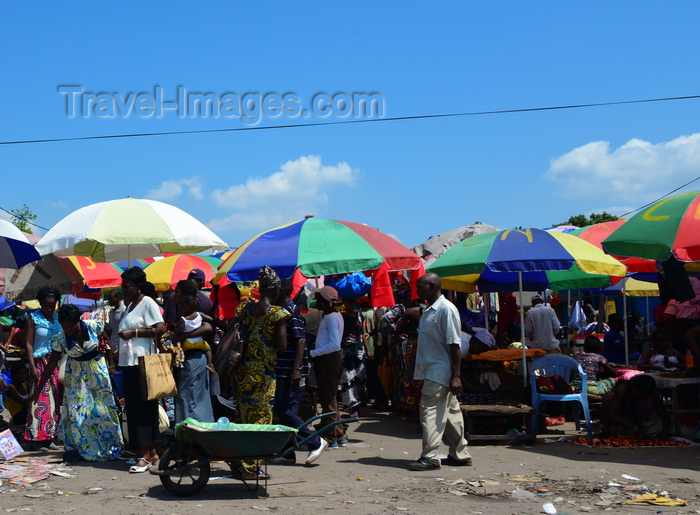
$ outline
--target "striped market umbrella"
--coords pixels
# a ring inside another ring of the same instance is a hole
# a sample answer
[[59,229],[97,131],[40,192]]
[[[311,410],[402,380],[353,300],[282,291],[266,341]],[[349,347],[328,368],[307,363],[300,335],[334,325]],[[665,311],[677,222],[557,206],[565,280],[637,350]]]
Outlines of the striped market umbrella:
[[547,288],[558,290],[594,288],[608,286],[611,276],[625,276],[626,268],[621,263],[586,241],[569,234],[538,229],[510,229],[470,237],[450,249],[426,269],[443,277],[443,284],[460,283],[471,285],[473,292],[477,285],[480,291],[516,291],[522,288],[527,291],[541,291]]
[[193,269],[201,269],[204,273],[206,278],[204,288],[211,288],[211,281],[215,274],[217,269],[222,262],[222,260],[209,256],[185,255],[174,255],[157,260],[147,266],[144,270],[146,274],[147,280],[154,284],[157,291],[164,291],[170,289],[174,289],[178,281],[186,279]]
[[263,232],[240,246],[220,267],[217,277],[227,275],[231,281],[257,281],[258,270],[264,265],[271,266],[281,277],[291,278],[297,268],[307,277],[311,277],[377,269],[385,263],[390,270],[417,269],[421,267],[421,259],[398,241],[376,229],[363,224],[353,222],[307,217],[307,218]]
[[[549,287],[553,289],[571,289],[597,286],[581,286],[599,281],[598,287],[609,284],[610,276],[624,276],[627,270],[622,264],[593,245],[575,236],[559,232],[550,232],[539,229],[509,229],[497,232],[478,235],[466,239],[446,252],[426,269],[444,278],[442,287],[450,289],[449,282],[462,281],[477,285],[481,291],[520,291],[520,306],[523,305],[522,294],[524,290],[541,291]],[[523,382],[527,385],[527,371],[525,349],[523,344]],[[521,341],[525,343],[524,326],[524,313],[520,309]]]
[[99,262],[114,262],[159,256],[166,252],[178,254],[191,254],[211,249],[215,251],[227,249],[228,245],[203,224],[187,213],[171,205],[147,199],[126,198],[88,205],[70,214],[52,227],[36,246],[41,255],[54,254],[60,256],[89,256]]
[[602,241],[603,248],[612,255],[629,256],[653,260],[664,261],[673,256],[681,262],[700,261],[700,192],[696,191],[676,195],[657,202],[644,209],[628,220],[609,236]]

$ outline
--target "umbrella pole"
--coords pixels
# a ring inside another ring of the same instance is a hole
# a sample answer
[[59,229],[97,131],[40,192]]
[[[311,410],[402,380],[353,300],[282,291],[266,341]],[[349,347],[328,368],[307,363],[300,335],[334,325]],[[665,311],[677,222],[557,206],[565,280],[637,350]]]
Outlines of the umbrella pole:
[[623,280],[622,290],[623,300],[623,309],[624,331],[625,361],[625,365],[629,365],[629,341],[627,317],[627,301],[626,288],[627,276]]
[[485,294],[487,295],[482,295],[484,303],[485,324],[485,328],[488,332],[489,330],[489,324],[490,302],[490,293]]
[[519,286],[519,311],[521,330],[522,363],[524,387],[527,388],[527,381],[528,377],[527,374],[526,351],[525,339],[524,318],[523,291],[522,277],[522,273],[521,271],[518,272]]
[[649,308],[649,296],[645,296],[646,306],[646,324],[644,324],[644,336],[647,337],[649,336],[650,313]]

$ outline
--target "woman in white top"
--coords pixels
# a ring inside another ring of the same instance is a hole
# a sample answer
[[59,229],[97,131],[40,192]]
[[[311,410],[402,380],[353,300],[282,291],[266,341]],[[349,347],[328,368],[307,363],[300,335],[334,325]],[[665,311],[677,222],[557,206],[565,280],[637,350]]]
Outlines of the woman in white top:
[[147,282],[145,272],[137,267],[131,267],[122,274],[122,290],[127,307],[120,322],[118,334],[120,338],[119,361],[123,376],[125,405],[128,424],[128,441],[130,448],[137,453],[137,461],[128,471],[135,473],[147,471],[158,458],[154,443],[159,433],[158,401],[141,401],[141,387],[138,370],[138,357],[156,353],[155,341],[164,331],[165,325],[157,303],[151,298],[143,294],[143,289]]

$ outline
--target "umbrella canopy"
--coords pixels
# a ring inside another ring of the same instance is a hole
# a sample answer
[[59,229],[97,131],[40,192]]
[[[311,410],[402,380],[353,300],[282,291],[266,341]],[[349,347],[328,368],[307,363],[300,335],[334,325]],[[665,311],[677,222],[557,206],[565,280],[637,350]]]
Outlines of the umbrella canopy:
[[151,258],[135,259],[119,261],[115,264],[123,270],[125,270],[130,267],[134,267],[135,266],[144,269],[151,264],[157,259],[153,257]]
[[[535,229],[509,229],[470,237],[448,251],[427,269],[444,278],[443,287],[449,288],[456,282],[477,287],[482,291],[518,291],[522,280],[522,288],[528,291],[541,291],[548,287],[556,289],[594,288],[609,285],[610,276],[624,276],[626,272],[625,266],[590,243],[569,234]],[[463,286],[461,291],[470,291]]]
[[178,254],[195,253],[209,249],[224,250],[229,246],[203,224],[190,215],[173,206],[153,200],[126,198],[89,205],[70,214],[50,229],[37,245],[37,249],[42,256],[53,253],[59,256],[90,256],[97,262],[113,262],[157,256],[165,252]]
[[210,288],[212,279],[216,273],[217,269],[222,262],[221,260],[210,256],[182,255],[174,255],[156,261],[149,265],[144,269],[148,281],[154,284],[156,290],[161,291],[175,288],[177,282],[187,278],[191,270],[196,269],[201,269],[205,275],[205,288]]
[[45,286],[56,288],[62,294],[76,293],[82,290],[84,286],[83,278],[68,258],[63,258],[50,255],[46,255],[43,260],[31,263],[18,270],[4,269],[4,293],[8,300],[17,302],[33,300],[40,289]]
[[224,261],[226,260],[234,253],[235,249],[233,250],[228,250],[220,252],[215,253],[210,257],[213,257],[222,260],[220,261]]
[[5,220],[0,219],[0,268],[6,268],[17,269],[27,264],[41,259],[41,257],[35,248],[15,225]]
[[69,256],[68,259],[80,274],[86,286],[91,289],[112,288],[121,286],[121,275],[123,271],[120,267],[112,263],[102,263],[93,261],[90,257],[80,256]]
[[398,241],[374,228],[358,223],[310,217],[262,233],[240,246],[220,267],[216,277],[226,274],[231,281],[257,281],[258,270],[264,265],[271,266],[281,277],[291,278],[297,268],[308,277],[378,269],[385,261],[391,270],[418,269],[421,265],[421,259]]
[[432,237],[423,243],[416,246],[412,249],[414,253],[423,258],[425,267],[432,263],[449,249],[464,239],[475,235],[498,231],[496,227],[478,222],[445,232]]
[[[609,283],[609,276],[625,276],[626,267],[593,245],[575,236],[559,232],[550,232],[539,229],[510,229],[470,237],[448,251],[429,267],[427,271],[452,279],[456,276],[471,276],[480,289],[488,287],[490,291],[519,291],[521,307],[523,290],[541,291],[550,286],[556,290],[555,275],[580,274],[583,280],[587,274],[595,274],[586,280],[603,281],[599,286]],[[525,345],[523,345],[523,382],[527,384],[527,369],[525,357]],[[525,342],[523,310],[520,310],[521,342]],[[443,287],[447,287],[443,280]]]
[[659,296],[659,291],[658,284],[654,282],[642,281],[631,277],[624,281],[620,281],[613,285],[605,288],[600,291],[600,293],[609,296],[618,296],[623,294],[623,286],[624,288],[624,294],[631,297],[642,297]]
[[606,251],[614,255],[635,257],[661,261],[665,261],[673,255],[678,261],[700,261],[700,192],[696,191],[677,195],[657,202],[644,209],[628,220],[612,234],[602,241],[602,246]]
[[[601,242],[626,223],[625,219],[600,223],[573,230],[570,234],[577,236],[593,244],[597,247],[603,249]],[[652,260],[633,257],[614,256],[626,266],[629,272],[638,273],[657,273],[656,263]]]
[[550,232],[556,232],[571,233],[579,229],[579,227],[578,226],[570,225],[559,225],[561,226],[556,226],[544,229]]

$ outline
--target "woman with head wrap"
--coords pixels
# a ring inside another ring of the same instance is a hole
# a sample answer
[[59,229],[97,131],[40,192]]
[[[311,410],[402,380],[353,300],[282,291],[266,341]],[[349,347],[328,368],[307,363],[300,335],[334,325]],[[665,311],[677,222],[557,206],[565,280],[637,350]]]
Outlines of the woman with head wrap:
[[105,461],[120,458],[123,443],[117,408],[112,389],[106,361],[106,355],[98,350],[100,336],[106,338],[103,322],[99,319],[82,321],[80,309],[73,305],[62,305],[58,312],[58,319],[63,329],[64,336],[54,339],[48,364],[41,377],[39,387],[43,386],[56,368],[62,355],[67,355],[63,401],[65,408],[65,415],[61,420],[65,450],[64,459],[71,461],[81,458],[88,461]]
[[[241,334],[245,344],[241,361],[235,371],[236,423],[271,424],[273,417],[273,404],[276,385],[275,366],[278,352],[284,352],[287,346],[286,327],[286,319],[292,316],[283,307],[273,305],[280,293],[281,281],[273,269],[265,265],[259,270],[260,300],[256,302],[243,302],[235,311],[240,323]],[[266,479],[257,461],[241,461],[239,471],[244,479]]]

